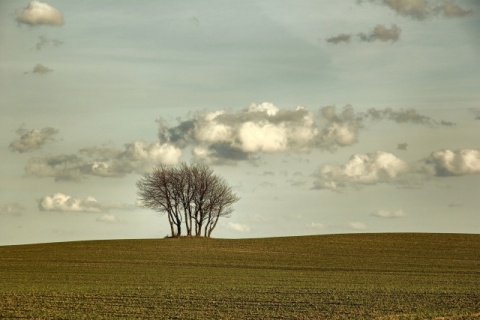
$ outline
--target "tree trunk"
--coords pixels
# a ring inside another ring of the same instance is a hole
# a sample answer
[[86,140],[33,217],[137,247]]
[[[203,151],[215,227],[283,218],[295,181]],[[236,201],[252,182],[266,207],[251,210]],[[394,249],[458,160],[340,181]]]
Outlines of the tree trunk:
[[171,232],[171,237],[175,237],[175,235],[174,224],[170,213],[167,213],[170,226]]

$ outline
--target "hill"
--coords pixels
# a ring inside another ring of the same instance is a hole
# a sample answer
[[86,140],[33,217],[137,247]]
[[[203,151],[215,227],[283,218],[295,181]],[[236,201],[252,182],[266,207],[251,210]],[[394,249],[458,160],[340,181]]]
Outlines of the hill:
[[122,240],[61,243],[0,247],[0,318],[25,317],[29,318],[146,319],[423,319],[480,319],[480,235],[450,234],[350,234],[237,240],[190,238],[151,240]]

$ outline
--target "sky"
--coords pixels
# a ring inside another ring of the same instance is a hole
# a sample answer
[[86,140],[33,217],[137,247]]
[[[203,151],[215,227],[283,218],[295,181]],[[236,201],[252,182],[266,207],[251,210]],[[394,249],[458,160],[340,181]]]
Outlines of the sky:
[[480,2],[475,0],[409,0],[155,1],[56,1],[0,0],[0,245],[103,239],[158,238],[169,234],[167,217],[139,206],[135,181],[157,164],[175,164],[181,162],[205,162],[229,182],[239,199],[230,218],[221,220],[211,236],[221,238],[246,238],[368,232],[425,232],[476,233],[480,232]]

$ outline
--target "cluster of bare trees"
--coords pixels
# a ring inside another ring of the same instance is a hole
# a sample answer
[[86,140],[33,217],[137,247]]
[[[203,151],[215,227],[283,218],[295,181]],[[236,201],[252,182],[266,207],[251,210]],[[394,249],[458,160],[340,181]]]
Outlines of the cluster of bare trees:
[[190,164],[182,163],[174,166],[159,165],[151,172],[145,173],[137,182],[139,200],[143,206],[162,213],[166,213],[170,225],[172,237],[181,237],[183,230],[181,226],[185,226],[185,235],[210,237],[212,232],[216,226],[220,217],[228,217],[233,211],[232,205],[239,200],[225,180],[215,174],[209,166],[204,164]]

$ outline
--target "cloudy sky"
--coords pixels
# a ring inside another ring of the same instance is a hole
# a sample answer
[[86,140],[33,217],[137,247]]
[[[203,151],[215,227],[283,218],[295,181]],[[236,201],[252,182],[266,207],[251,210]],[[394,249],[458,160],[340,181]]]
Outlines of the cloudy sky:
[[480,232],[480,1],[472,0],[219,1],[42,1],[1,0],[0,13],[0,245],[91,239],[164,237],[170,230],[165,216],[137,207],[135,181],[155,164],[200,161],[209,163],[218,174],[226,178],[240,199],[231,218],[221,221],[212,235],[225,238],[281,236],[359,232]]

